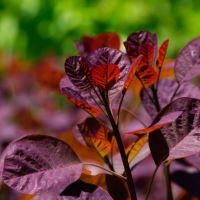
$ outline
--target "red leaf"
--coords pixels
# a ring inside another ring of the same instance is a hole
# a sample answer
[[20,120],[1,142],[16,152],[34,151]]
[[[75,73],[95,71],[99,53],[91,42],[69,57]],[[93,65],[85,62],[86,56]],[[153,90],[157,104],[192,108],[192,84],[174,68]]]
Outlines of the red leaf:
[[61,79],[64,75],[64,73],[62,72],[47,66],[48,67],[43,67],[36,69],[35,73],[36,77],[40,83],[49,88],[53,90],[53,91],[60,92],[59,85],[59,83]]
[[140,56],[136,59],[135,60],[135,61],[132,66],[130,71],[124,83],[124,86],[122,91],[125,92],[128,88],[131,83],[132,80],[134,75],[135,75],[135,73],[140,65],[142,58],[142,56]]
[[137,71],[137,74],[136,74],[141,81],[145,88],[147,88],[154,84],[157,80],[157,74],[155,70],[152,66],[146,65],[140,65],[140,66]]
[[156,62],[156,66],[159,68],[162,67],[166,54],[169,41],[170,40],[165,40],[162,44],[159,49],[159,53],[158,58]]
[[108,47],[116,49],[119,49],[120,47],[120,39],[117,33],[100,33],[102,34],[97,35],[94,40],[92,44],[92,50],[96,50],[97,48]]
[[91,37],[87,36],[83,37],[81,41],[76,43],[76,47],[78,50],[80,55],[82,56],[86,56],[92,52],[93,51],[99,48],[108,47],[116,49],[119,49],[120,47],[120,39],[117,33],[101,33],[95,37]]
[[117,65],[113,64],[100,64],[92,69],[91,74],[91,78],[93,82],[96,86],[102,90],[106,90],[107,91],[112,88],[113,85],[118,81],[120,73],[119,67]]

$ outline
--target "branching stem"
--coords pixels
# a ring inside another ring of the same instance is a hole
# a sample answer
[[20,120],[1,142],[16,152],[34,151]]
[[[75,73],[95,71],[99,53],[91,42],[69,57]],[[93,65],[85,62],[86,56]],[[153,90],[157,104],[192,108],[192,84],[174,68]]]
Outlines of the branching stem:
[[119,150],[122,160],[125,171],[129,192],[130,192],[131,200],[137,200],[137,198],[134,183],[132,175],[128,161],[125,151],[124,145],[123,145],[119,130],[117,125],[115,121],[109,106],[105,93],[101,93],[105,108],[109,119],[112,127],[113,128],[113,132],[117,142]]

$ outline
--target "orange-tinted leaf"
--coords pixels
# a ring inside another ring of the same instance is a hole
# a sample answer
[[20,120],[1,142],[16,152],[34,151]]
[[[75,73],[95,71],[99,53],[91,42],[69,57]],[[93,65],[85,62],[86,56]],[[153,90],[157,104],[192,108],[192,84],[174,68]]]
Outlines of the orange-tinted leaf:
[[162,67],[166,54],[169,41],[170,40],[165,40],[162,44],[159,49],[159,53],[158,58],[156,62],[156,66],[159,68]]
[[100,139],[92,138],[88,138],[87,140],[88,144],[89,144],[95,148],[99,154],[103,157],[107,156],[110,153],[111,149],[111,143],[109,141]]
[[140,130],[132,131],[134,132],[129,132],[126,134],[148,134],[152,132],[161,128],[167,124],[169,123],[160,123],[162,124],[157,124],[153,126]]
[[136,74],[144,86],[146,88],[147,88],[154,84],[157,80],[157,73],[153,67],[148,65],[141,65],[138,69],[136,73]]
[[104,125],[98,121],[94,118],[87,118],[85,121],[78,125],[79,130],[83,137],[86,143],[90,146],[95,148],[99,154],[103,157],[109,154],[111,150],[111,142],[108,140],[110,132],[110,129],[109,129]]
[[97,48],[108,47],[118,49],[120,48],[120,39],[117,33],[102,33],[98,35],[97,35],[94,40],[92,44],[92,50],[96,50]]
[[53,90],[53,91],[60,92],[59,85],[59,83],[61,79],[64,75],[64,73],[62,72],[47,66],[48,67],[43,67],[36,69],[35,73],[36,77],[40,83],[49,88]]
[[76,138],[74,133],[72,132],[64,132],[60,134],[58,138],[62,140],[68,144],[70,145],[70,146],[73,150],[79,157],[82,162],[87,162],[85,161],[91,160],[98,164],[103,165],[104,163],[96,151],[91,151],[91,147],[89,147],[84,144],[83,144]]
[[148,136],[146,135],[140,138],[134,143],[128,146],[125,150],[128,157],[128,161],[131,162],[139,152],[142,148],[147,142],[148,140]]
[[125,92],[128,88],[132,81],[136,71],[140,65],[142,58],[142,56],[139,56],[134,62],[128,75],[124,83],[123,92]]
[[35,195],[24,195],[17,200],[32,200],[34,196]]
[[95,85],[102,90],[106,90],[107,91],[112,88],[113,85],[118,81],[120,73],[119,67],[117,65],[113,64],[100,64],[92,69],[91,74],[91,78],[94,84]]

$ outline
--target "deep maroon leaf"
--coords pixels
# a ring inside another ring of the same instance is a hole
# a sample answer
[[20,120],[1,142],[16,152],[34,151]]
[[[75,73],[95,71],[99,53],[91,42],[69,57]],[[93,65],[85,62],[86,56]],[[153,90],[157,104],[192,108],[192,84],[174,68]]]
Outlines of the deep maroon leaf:
[[[163,109],[160,115],[165,115],[171,113],[171,112],[182,111],[182,114],[172,123],[168,124],[159,130],[153,131],[155,132],[150,133],[149,138],[150,149],[151,149],[154,159],[155,163],[160,163],[166,159],[171,160],[184,157],[195,154],[200,152],[200,113],[200,100],[191,98],[185,98],[180,98],[176,100]],[[165,140],[158,141],[159,149],[156,143],[157,137],[160,133]],[[168,152],[166,147],[165,149],[166,144],[164,143],[167,143],[169,150]],[[156,152],[156,148],[160,150]],[[162,149],[162,145],[165,147]],[[157,121],[155,119],[154,123]]]
[[192,195],[196,196],[199,200],[200,196],[199,184],[200,176],[200,172],[189,172],[181,170],[176,170],[178,171],[173,172],[171,176],[173,181],[177,184],[183,188]]
[[82,90],[86,91],[91,90],[92,86],[90,80],[90,72],[91,66],[89,62],[86,59],[79,56],[70,56],[72,57],[68,57],[65,62],[65,69],[66,73],[68,76],[70,80],[73,84],[74,85],[81,90]]
[[59,195],[64,196],[68,196],[79,197],[81,193],[81,192],[85,192],[92,193],[97,189],[97,186],[93,184],[87,183],[83,181],[80,179],[70,185],[62,191],[63,192]]
[[[173,79],[163,79],[159,81],[158,90],[157,89],[158,98],[160,105],[161,109],[165,107],[168,103],[169,104],[176,89],[178,85],[178,83]],[[188,97],[200,99],[200,88],[191,83],[183,83],[181,85],[173,99],[173,100],[177,99],[181,97]],[[145,90],[142,90],[141,92],[141,96],[142,102],[145,108],[151,117],[153,118],[157,115],[157,111],[154,105],[147,94]],[[152,94],[152,93],[151,89],[147,89],[148,92],[151,96]]]
[[14,189],[18,191],[23,193],[36,194],[44,192],[51,192],[59,194],[61,192],[69,185],[75,181],[79,179],[82,171],[82,165],[79,159],[76,155],[72,150],[69,145],[60,140],[53,137],[41,135],[29,135],[11,143],[6,149],[3,154],[1,158],[2,168],[2,179],[5,184]]
[[145,63],[146,64],[151,65],[154,60],[156,59],[157,53],[157,38],[156,34],[153,34],[149,32],[145,31],[141,31],[139,32],[135,32],[129,35],[126,42],[124,42],[124,44],[126,48],[127,53],[132,57],[135,58],[139,56],[139,55],[143,55],[143,60]]
[[175,64],[175,73],[177,80],[181,83],[185,81],[188,81],[194,78],[200,74],[200,39],[199,37],[195,39],[187,44],[181,51],[176,59]]
[[82,56],[86,56],[93,51],[93,47],[92,46],[94,39],[93,37],[88,36],[84,36],[81,41],[77,42],[76,43],[75,45],[77,49],[78,50],[80,55]]
[[112,196],[114,200],[117,200],[128,199],[129,193],[128,195],[128,191],[126,187],[126,183],[125,183],[119,178],[115,176],[110,175],[106,175],[106,182],[109,194]]
[[158,166],[168,157],[169,153],[169,148],[167,143],[165,139],[160,130],[156,130],[150,134],[149,137],[149,145],[151,152],[153,158],[156,165]]

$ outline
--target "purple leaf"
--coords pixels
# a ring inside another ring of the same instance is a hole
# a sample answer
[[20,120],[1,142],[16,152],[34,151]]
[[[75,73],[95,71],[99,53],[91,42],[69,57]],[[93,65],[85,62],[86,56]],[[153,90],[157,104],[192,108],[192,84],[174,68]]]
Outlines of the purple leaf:
[[[65,77],[61,79],[60,84],[60,88],[63,95],[67,97],[70,101],[84,110],[93,116],[97,116],[101,114],[101,111],[95,107],[89,104],[91,103],[95,104],[95,102],[89,97],[87,97],[87,94],[84,92],[82,92],[75,87],[70,81],[68,77],[69,76],[65,76]],[[81,94],[85,95],[86,94],[86,96],[81,96],[83,95]]]
[[[172,97],[175,91],[178,86],[178,83],[173,79],[164,79],[159,81],[158,90],[157,89],[158,98],[160,105],[161,109],[171,102]],[[200,99],[200,88],[191,83],[187,82],[188,83],[183,83],[177,91],[176,95],[174,96],[173,100],[177,99],[181,97],[188,97]],[[151,117],[153,118],[157,115],[157,111],[154,105],[150,99],[149,98],[145,90],[142,90],[141,92],[141,96],[142,102],[145,108]],[[150,95],[152,95],[152,92],[150,88],[147,90]]]
[[113,200],[113,198],[108,194],[109,193],[105,191],[99,187],[99,188],[96,189],[93,193],[83,192],[81,193],[80,197],[64,196],[60,196],[53,193],[48,193],[40,195],[34,197],[33,200],[48,200],[46,199],[51,200],[86,200],[90,199],[93,200],[91,199],[98,200]]
[[5,184],[14,189],[22,193],[37,194],[44,192],[51,192],[59,194],[61,192],[69,185],[75,181],[80,177],[82,170],[82,165],[79,159],[76,155],[68,145],[62,141],[53,137],[41,135],[30,135],[22,138],[11,143],[6,149],[3,154],[1,158],[2,170],[2,179]]
[[74,85],[81,90],[86,91],[93,89],[90,81],[90,70],[92,66],[91,65],[86,59],[79,56],[70,56],[72,57],[68,57],[65,62],[65,69],[66,73],[68,76],[70,80],[73,84]]
[[128,36],[126,43],[125,41],[124,43],[126,50],[129,55],[134,58],[138,57],[139,55],[143,55],[143,58],[144,62],[151,65],[154,60],[156,59],[157,53],[157,35],[146,31],[142,31],[138,32],[134,32]]
[[181,83],[185,81],[188,81],[194,78],[200,74],[200,37],[198,37],[186,45],[181,51],[176,59],[175,64],[175,73],[177,80]]
[[[180,158],[195,154],[200,152],[200,100],[191,98],[185,98],[180,98],[176,100],[164,108],[159,115],[165,115],[171,113],[171,112],[182,111],[182,114],[173,122],[165,126],[159,130],[153,131],[155,132],[150,133],[149,138],[149,143],[150,147],[155,163],[158,164],[166,159],[168,160]],[[159,118],[153,122],[155,123],[160,119]],[[159,148],[159,152],[157,151]]]

